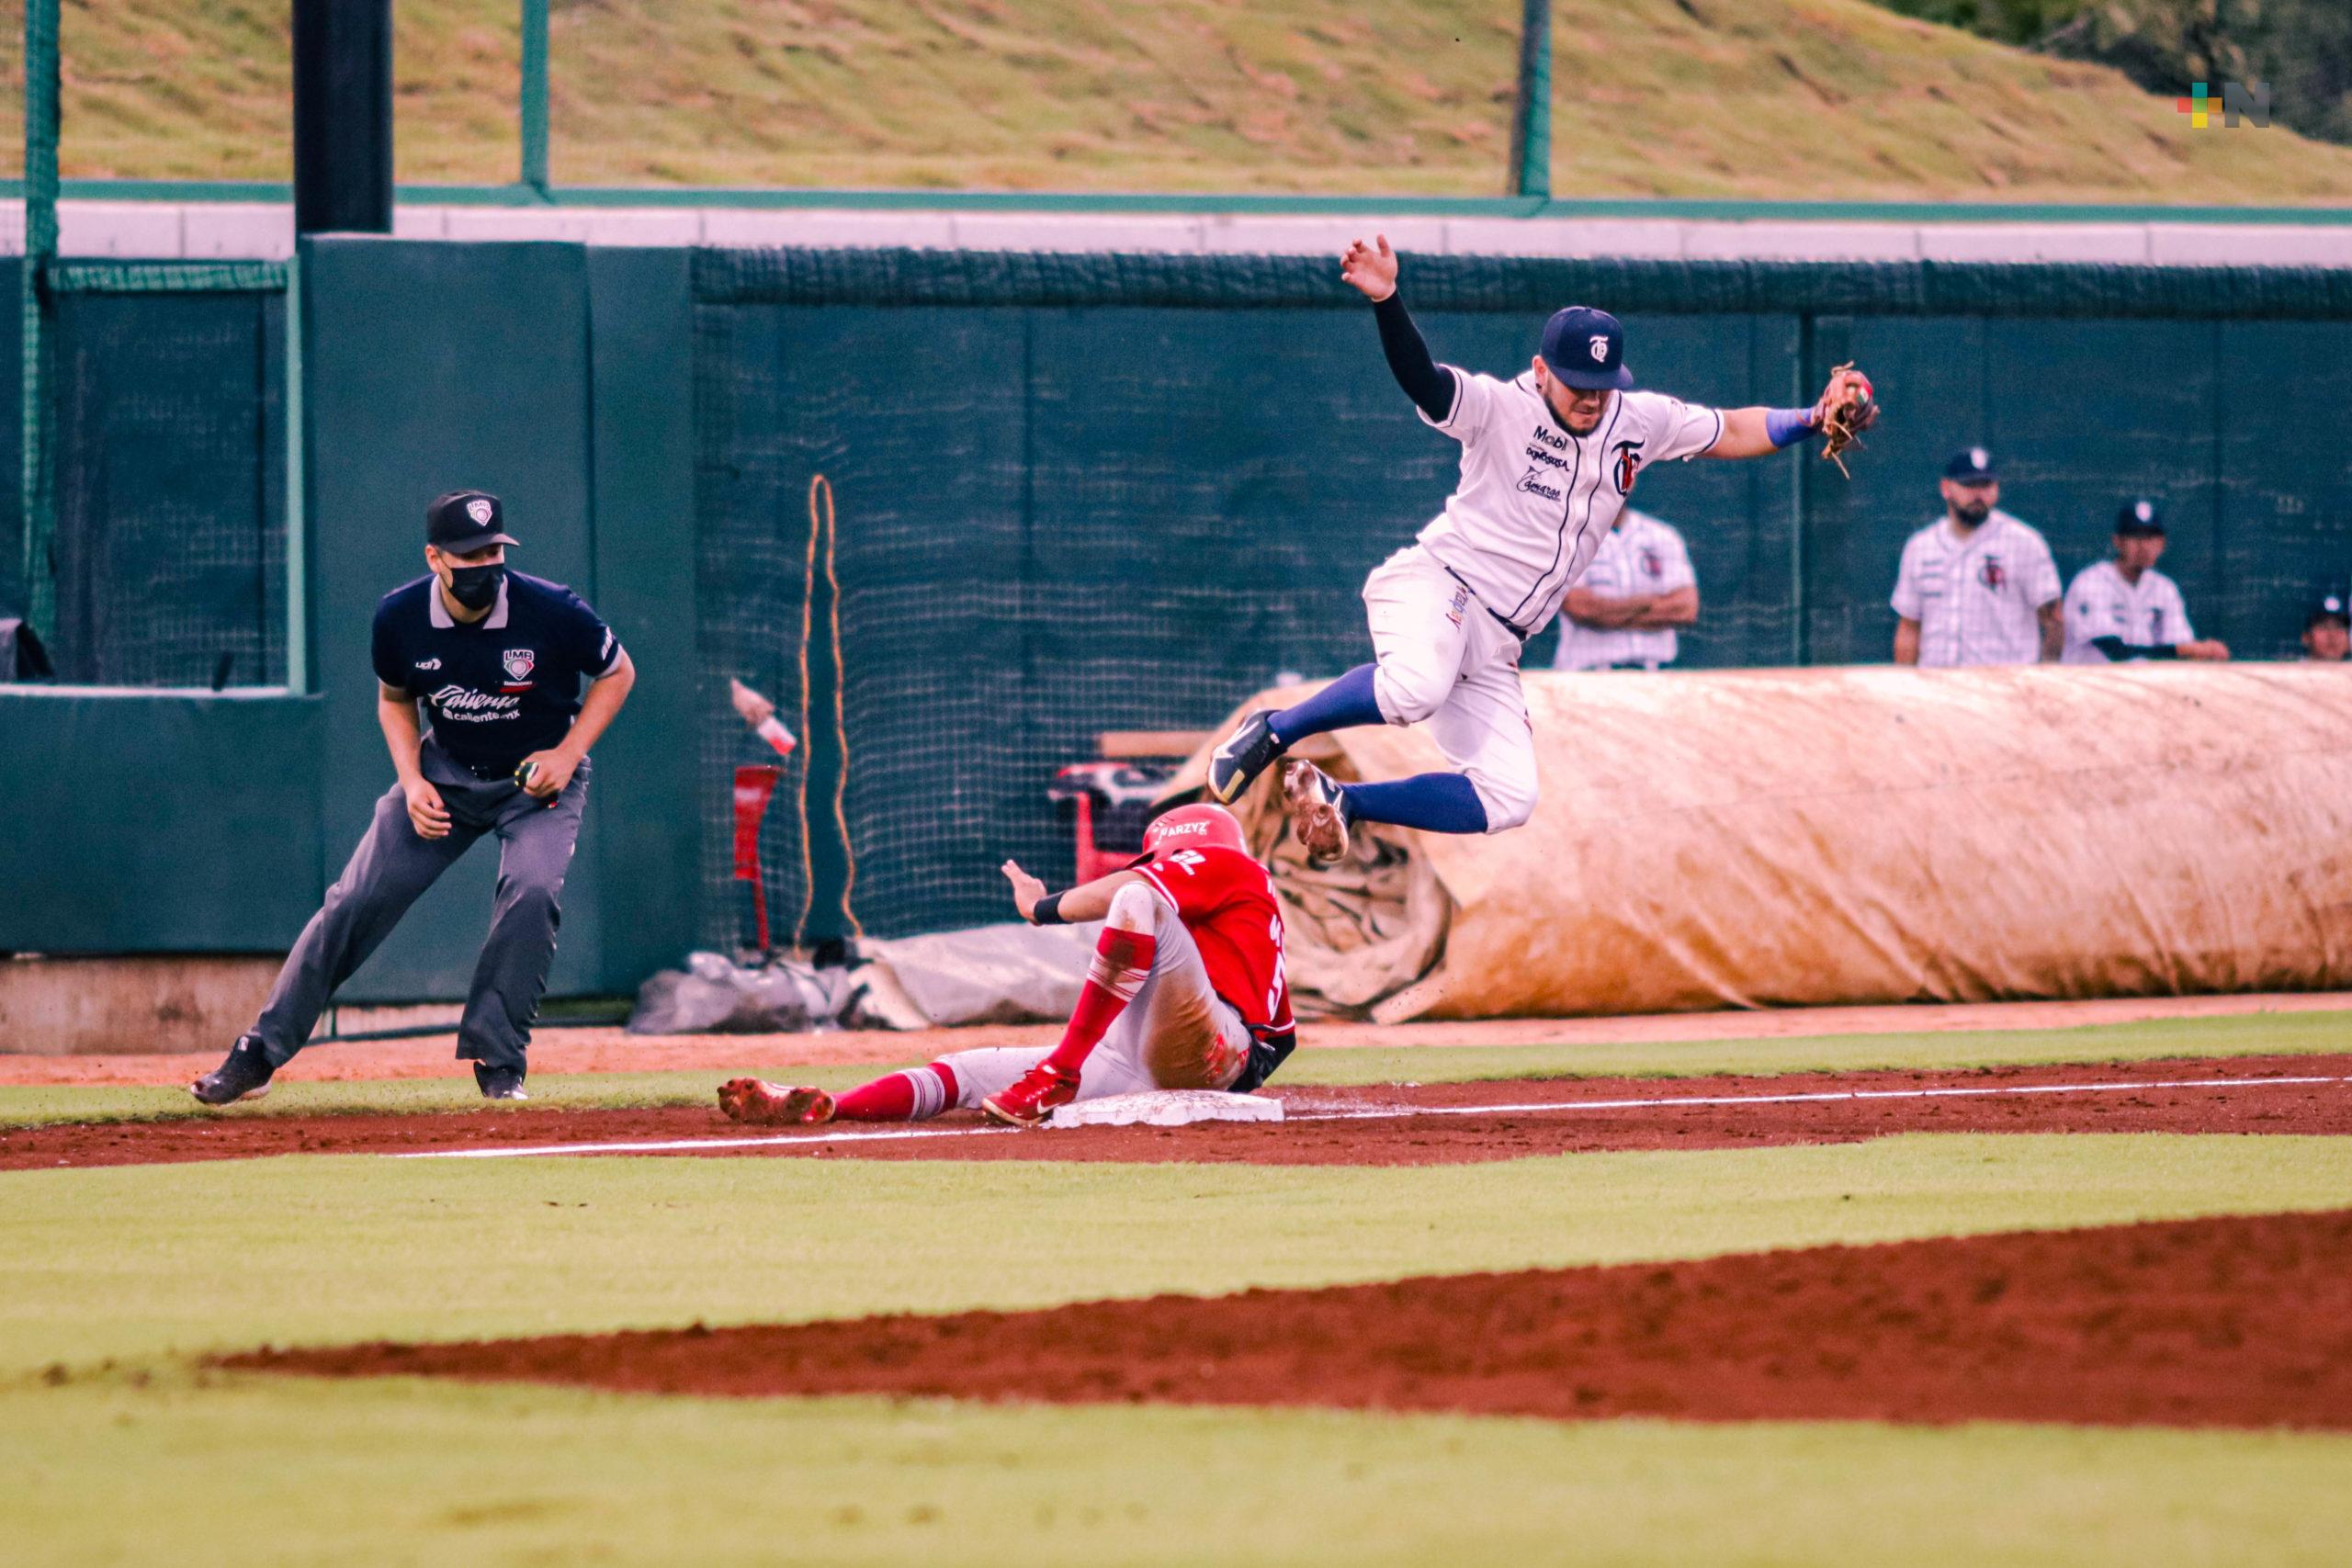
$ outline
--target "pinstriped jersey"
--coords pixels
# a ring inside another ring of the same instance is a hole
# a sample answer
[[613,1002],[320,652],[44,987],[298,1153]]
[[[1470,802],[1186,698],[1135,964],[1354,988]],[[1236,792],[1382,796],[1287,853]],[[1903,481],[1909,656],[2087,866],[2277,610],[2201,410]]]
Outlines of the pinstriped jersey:
[[1724,429],[1721,412],[1648,390],[1614,393],[1591,434],[1577,437],[1562,427],[1537,389],[1532,369],[1508,382],[1450,367],[1457,392],[1446,419],[1422,419],[1462,444],[1459,480],[1442,514],[1420,530],[1419,545],[1523,637],[1546,624],[1609,534],[1644,468],[1657,461],[1694,457],[1713,446]]
[[2079,572],[2068,589],[2064,612],[2065,639],[2062,661],[2072,664],[2109,663],[2109,655],[2093,645],[2093,639],[2111,636],[2135,646],[2170,646],[2196,640],[2183,599],[2175,581],[2152,567],[2143,571],[2137,584],[2129,581],[2113,560],[2098,562]]
[[[1617,599],[1662,594],[1697,584],[1681,534],[1661,520],[1629,505],[1598,547],[1580,582],[1588,592]],[[1554,668],[1569,671],[1597,670],[1636,662],[1658,667],[1673,662],[1679,647],[1673,628],[1599,628],[1577,625],[1563,608],[1560,618],[1560,636]]]
[[2037,529],[1996,508],[1966,539],[1961,538],[1944,517],[1916,533],[1905,544],[1891,604],[1898,616],[1919,623],[1919,665],[1927,668],[2032,663],[2040,657],[2041,637],[2037,610],[2060,598],[2061,582],[2048,546]]

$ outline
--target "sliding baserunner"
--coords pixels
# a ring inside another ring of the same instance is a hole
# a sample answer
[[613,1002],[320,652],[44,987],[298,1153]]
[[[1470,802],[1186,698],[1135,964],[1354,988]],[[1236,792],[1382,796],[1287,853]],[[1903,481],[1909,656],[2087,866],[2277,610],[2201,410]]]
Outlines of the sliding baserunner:
[[1104,920],[1080,996],[1060,1042],[1052,1048],[988,1048],[953,1054],[922,1067],[890,1074],[837,1098],[816,1089],[736,1078],[718,1089],[719,1106],[733,1121],[771,1125],[922,1120],[952,1108],[978,1108],[995,1121],[1032,1127],[1073,1100],[1158,1089],[1257,1089],[1295,1045],[1283,955],[1283,925],[1270,877],[1250,852],[1239,822],[1220,806],[1194,805],[1170,810],[1148,826],[1141,856],[1119,872],[1055,895],[1011,861],[1003,866],[1020,916],[1038,925]]
[[1340,784],[1303,760],[1288,766],[1283,781],[1296,835],[1310,855],[1329,860],[1346,852],[1350,824],[1361,820],[1460,834],[1499,832],[1528,821],[1537,800],[1536,753],[1518,674],[1521,644],[1550,619],[1610,530],[1645,466],[1672,458],[1760,457],[1835,427],[1833,449],[1876,418],[1867,378],[1841,367],[1812,409],[1710,409],[1633,387],[1620,322],[1603,310],[1573,305],[1550,317],[1529,370],[1509,381],[1434,363],[1397,292],[1398,261],[1383,235],[1375,247],[1358,241],[1343,255],[1342,278],[1371,299],[1388,366],[1426,422],[1462,444],[1459,484],[1439,517],[1371,574],[1363,592],[1375,657],[1292,708],[1254,712],[1215,750],[1209,793],[1230,804],[1289,747],[1310,736],[1357,726],[1426,723],[1452,770],[1383,783]]

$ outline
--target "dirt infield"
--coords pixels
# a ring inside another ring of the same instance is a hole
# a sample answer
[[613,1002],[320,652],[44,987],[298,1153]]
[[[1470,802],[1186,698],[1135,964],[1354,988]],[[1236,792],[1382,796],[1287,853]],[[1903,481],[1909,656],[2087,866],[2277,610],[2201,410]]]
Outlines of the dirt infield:
[[154,1163],[294,1154],[441,1154],[478,1157],[526,1152],[1283,1164],[1426,1165],[1597,1150],[1741,1147],[1858,1140],[1905,1132],[2109,1132],[2352,1134],[2352,1054],[2069,1066],[1670,1079],[1545,1079],[1275,1091],[1289,1118],[1284,1122],[1012,1133],[984,1128],[967,1112],[907,1130],[843,1124],[797,1133],[736,1126],[702,1106],[634,1111],[487,1110],[458,1114],[278,1116],[242,1110],[200,1119],[0,1130],[0,1169]]
[[228,1367],[345,1376],[405,1374],[562,1383],[668,1395],[877,1394],[1072,1403],[1182,1403],[1468,1412],[1567,1418],[2005,1420],[2091,1424],[2352,1429],[2352,1213],[2245,1217],[1743,1255],[1688,1262],[1410,1280],[1371,1286],[1088,1303],[1034,1313],[881,1317],[800,1325],[659,1331],[430,1346],[374,1345],[231,1356]]
[[[1303,1030],[1304,1048],[1508,1047],[1544,1044],[1608,1044],[2070,1028],[2167,1019],[2352,1010],[2352,993],[2262,993],[2221,996],[1780,1010],[1575,1019],[1540,1019],[1391,1025],[1320,1021]],[[898,1033],[831,1032],[760,1035],[644,1036],[612,1028],[543,1030],[531,1047],[531,1066],[537,1075],[673,1070],[750,1071],[849,1064],[907,1062],[978,1046],[1052,1044],[1060,1030],[1046,1026],[991,1026]],[[284,1075],[288,1080],[337,1081],[460,1077],[451,1034],[393,1041],[323,1042],[304,1052]],[[35,1085],[184,1083],[219,1065],[219,1052],[192,1055],[135,1054],[53,1056],[9,1055],[0,1041],[0,1083]]]

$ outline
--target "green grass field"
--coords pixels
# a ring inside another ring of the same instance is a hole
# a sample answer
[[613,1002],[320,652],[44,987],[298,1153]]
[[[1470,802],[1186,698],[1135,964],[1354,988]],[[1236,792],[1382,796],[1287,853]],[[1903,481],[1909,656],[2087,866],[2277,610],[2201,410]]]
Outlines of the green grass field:
[[[2115,1563],[2331,1561],[2352,1527],[2352,1439],[2338,1436],[1971,1426],[1589,1424],[1244,1409],[1075,1409],[847,1400],[697,1401],[400,1380],[345,1384],[203,1370],[204,1353],[255,1346],[803,1319],[1702,1256],[1762,1248],[2343,1206],[2352,1188],[2352,1141],[2322,1137],[1917,1135],[1812,1147],[1582,1155],[1422,1168],[560,1157],[482,1162],[311,1156],[0,1174],[0,1455],[11,1563],[236,1563],[1407,1562]],[[2310,1015],[2024,1035],[1890,1037],[1566,1051],[1307,1054],[1299,1063],[1328,1080],[1565,1070],[1686,1072],[1740,1066],[1919,1065],[2340,1047],[2341,1020]],[[314,1085],[345,1096],[379,1088],[422,1107],[449,1086]],[[80,1095],[119,1110],[114,1090],[52,1091],[45,1114]]]
[[[1505,193],[1520,8],[1514,0],[704,0],[689,6],[635,0],[556,1],[551,20],[553,176],[560,184],[1486,195]],[[2352,197],[2352,149],[2308,141],[2281,128],[2191,133],[2167,96],[2140,92],[2117,73],[2030,54],[1845,0],[1556,0],[1553,189],[1572,195],[2324,204]],[[62,167],[67,175],[285,180],[289,171],[288,9],[270,0],[114,0],[66,6]],[[402,0],[394,11],[398,177],[502,184],[516,178],[520,41],[517,0]],[[0,116],[20,119],[18,73],[0,83]]]

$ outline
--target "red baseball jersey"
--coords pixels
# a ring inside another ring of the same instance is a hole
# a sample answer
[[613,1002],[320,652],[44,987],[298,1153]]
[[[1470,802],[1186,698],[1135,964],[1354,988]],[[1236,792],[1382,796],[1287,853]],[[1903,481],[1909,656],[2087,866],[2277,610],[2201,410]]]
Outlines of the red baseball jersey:
[[1288,1035],[1294,1028],[1284,967],[1283,919],[1268,872],[1249,854],[1215,844],[1150,854],[1131,865],[1170,900],[1202,955],[1213,988],[1259,1035]]

